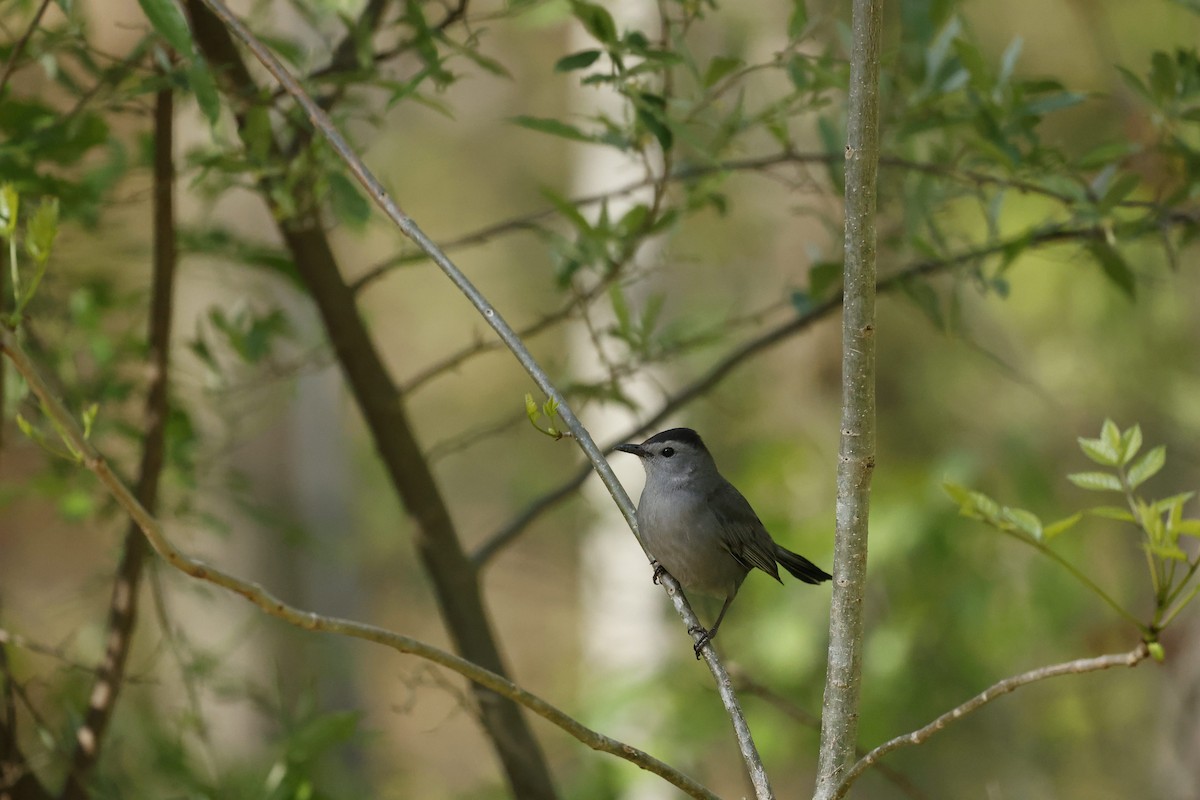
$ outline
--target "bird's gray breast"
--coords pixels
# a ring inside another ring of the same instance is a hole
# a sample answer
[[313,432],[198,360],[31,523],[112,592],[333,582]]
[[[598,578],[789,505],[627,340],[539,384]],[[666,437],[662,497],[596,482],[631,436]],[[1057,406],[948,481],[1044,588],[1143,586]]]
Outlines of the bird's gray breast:
[[[647,484],[639,503],[637,517],[642,538],[651,555],[687,590],[723,597],[735,594],[748,570],[733,557],[724,543],[721,523],[709,508],[706,493],[680,487],[657,487]],[[670,493],[669,501],[664,495]]]

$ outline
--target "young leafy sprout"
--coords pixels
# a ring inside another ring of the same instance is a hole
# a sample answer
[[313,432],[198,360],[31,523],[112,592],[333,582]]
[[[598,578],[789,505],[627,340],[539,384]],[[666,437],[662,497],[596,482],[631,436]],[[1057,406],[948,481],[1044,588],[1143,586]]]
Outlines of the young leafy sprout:
[[[1184,507],[1196,492],[1186,492],[1155,500],[1145,500],[1137,490],[1166,465],[1166,447],[1161,445],[1142,453],[1143,436],[1138,424],[1123,431],[1113,422],[1106,419],[1097,438],[1078,438],[1082,453],[1103,469],[1068,474],[1067,479],[1084,490],[1117,495],[1118,502],[1086,508],[1045,526],[1036,514],[1024,509],[1004,506],[982,493],[947,481],[945,488],[960,506],[960,514],[983,522],[1034,547],[1066,568],[1070,573],[1140,631],[1157,659],[1163,656],[1156,637],[1200,592],[1200,581],[1195,580],[1200,566],[1200,554],[1192,555],[1181,544],[1181,537],[1200,537],[1200,519],[1184,517]],[[1085,514],[1131,524],[1141,540],[1155,605],[1150,621],[1146,622],[1112,598],[1083,572],[1049,547],[1049,541],[1079,523]]]

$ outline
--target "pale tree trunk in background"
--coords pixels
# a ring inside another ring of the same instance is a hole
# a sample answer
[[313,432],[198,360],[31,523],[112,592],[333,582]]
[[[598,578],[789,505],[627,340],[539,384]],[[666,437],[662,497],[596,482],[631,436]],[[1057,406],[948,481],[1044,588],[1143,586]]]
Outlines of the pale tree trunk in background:
[[[604,692],[620,697],[626,687],[654,681],[664,665],[667,642],[675,641],[684,648],[687,640],[667,624],[666,614],[670,608],[652,582],[648,561],[603,485],[591,479],[582,488],[594,517],[582,540],[580,574],[583,685],[589,694],[590,722],[616,738],[647,747],[660,723],[653,708],[643,706],[613,714]],[[569,195],[588,195],[645,177],[644,165],[609,147],[576,146]],[[622,112],[623,100],[605,88],[580,86],[576,79],[568,103],[570,114],[587,115],[602,111],[618,118]],[[602,411],[589,411],[587,418],[590,433],[598,443],[606,443],[636,422],[633,413],[612,403]],[[605,368],[587,331],[577,324],[572,330],[570,360],[582,378],[603,378]],[[636,27],[651,36],[658,20],[654,4],[627,0],[606,5],[620,30]],[[650,774],[639,773],[624,796],[629,800],[656,800],[675,797],[678,792]],[[609,461],[632,497],[637,498],[643,471],[636,459],[617,457]],[[626,395],[643,408],[652,406],[656,393],[648,372],[623,381]],[[617,198],[609,202],[609,218],[618,219],[635,204],[649,202],[649,190]],[[568,53],[596,46],[579,25],[572,25]],[[614,320],[603,301],[593,319],[593,329],[602,330]],[[637,263],[651,263],[658,251],[653,242],[640,249]],[[646,297],[629,296],[630,305],[636,309]],[[618,363],[621,354],[613,348],[608,355]]]

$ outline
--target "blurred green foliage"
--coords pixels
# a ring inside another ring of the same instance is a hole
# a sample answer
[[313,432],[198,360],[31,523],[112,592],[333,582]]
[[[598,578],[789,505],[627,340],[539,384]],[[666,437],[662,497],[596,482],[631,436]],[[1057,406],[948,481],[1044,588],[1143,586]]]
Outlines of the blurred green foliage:
[[[1195,521],[1182,514],[1197,474],[1195,203],[1200,182],[1200,75],[1194,14],[1179,4],[1108,2],[1076,8],[1067,46],[1037,44],[1074,4],[1017,4],[1005,13],[951,0],[907,0],[889,9],[880,190],[880,457],[875,486],[862,739],[869,745],[919,725],[1005,675],[1051,661],[1129,647],[1131,635],[1149,637],[1186,665],[1185,608],[1196,592]],[[846,29],[841,7],[826,3],[664,0],[639,17],[585,1],[389,5],[296,1],[257,4],[247,18],[372,160],[399,197],[513,315],[585,415],[626,408],[653,414],[675,391],[756,341],[737,371],[684,411],[781,542],[828,560],[839,383],[830,320],[839,294]],[[377,615],[436,638],[441,632],[401,517],[356,420],[333,420],[362,451],[353,471],[358,525],[332,549],[297,534],[296,500],[260,492],[222,452],[279,415],[258,397],[237,406],[237,387],[291,380],[330,355],[296,310],[296,271],[288,253],[254,225],[218,211],[275,178],[270,201],[283,221],[314,217],[333,232],[376,334],[409,382],[409,398],[471,544],[481,544],[574,469],[573,454],[523,426],[558,434],[553,405],[537,405],[522,377],[488,359],[457,299],[443,300],[418,254],[381,227],[360,189],[279,90],[227,102],[174,1],[140,0],[147,19],[115,45],[98,42],[97,4],[62,2],[16,51],[34,4],[8,3],[0,58],[18,69],[0,87],[0,219],[4,242],[0,310],[21,335],[125,475],[137,464],[147,241],[142,202],[149,163],[147,101],[169,86],[196,125],[179,147],[180,191],[204,209],[181,224],[179,244],[196,273],[250,295],[235,302],[208,298],[177,333],[180,374],[170,413],[167,519],[199,524],[201,540],[222,548],[245,540],[244,515],[266,523],[280,572],[299,585],[298,549],[332,571],[354,572]],[[460,700],[441,684],[413,693],[448,709],[421,716],[387,702],[396,667],[338,643],[330,657],[298,658],[294,639],[277,650],[276,664],[295,673],[270,701],[257,678],[223,664],[226,653],[188,645],[186,617],[146,624],[145,680],[130,684],[93,790],[115,798],[144,785],[192,797],[499,796],[498,783]],[[893,762],[931,796],[1083,797],[1184,796],[1197,785],[1160,766],[1186,750],[1188,710],[1162,712],[1190,673],[1143,670],[1028,688]],[[487,587],[521,667],[540,693],[607,723],[629,714],[645,723],[624,736],[732,797],[745,790],[724,717],[680,630],[660,643],[665,661],[645,680],[583,679],[576,540],[592,511],[577,503],[535,524],[489,566]],[[752,579],[722,635],[721,652],[800,708],[820,708],[826,597]],[[47,687],[22,712],[24,739],[49,784],[60,778],[86,688],[78,670],[11,652],[13,680]],[[15,451],[22,467],[0,487],[0,513],[37,498],[70,522],[72,535],[102,540],[117,518],[86,472],[30,449]],[[780,794],[808,792],[816,735],[762,699],[745,701]],[[641,777],[634,768],[556,741],[549,746],[565,797],[616,797]],[[1072,474],[1081,490],[1113,492],[1127,507],[1081,507],[1062,481],[1075,439],[1106,415],[1139,420],[1159,447],[1140,452],[1141,426],[1078,441],[1103,471]],[[228,754],[206,737],[209,691],[265,720],[258,747]],[[3,374],[4,413],[52,450],[56,440],[10,369]],[[567,177],[598,151],[635,166],[598,194]],[[347,679],[365,685],[367,718],[294,685]],[[946,481],[963,511],[1033,546],[1029,552],[968,533],[939,488]],[[73,657],[93,660],[102,607],[94,602],[71,621],[85,633]],[[163,715],[153,683],[171,678],[191,687]],[[1079,75],[1057,59],[1091,47],[1104,67]],[[908,796],[877,774],[858,789],[872,797]],[[2,626],[26,627],[4,596]],[[634,390],[632,377],[649,373],[661,392]],[[234,115],[243,115],[250,147],[230,133]],[[1160,469],[1154,501],[1134,491]],[[207,490],[239,509],[215,512]],[[108,567],[90,564],[91,582],[104,584]]]

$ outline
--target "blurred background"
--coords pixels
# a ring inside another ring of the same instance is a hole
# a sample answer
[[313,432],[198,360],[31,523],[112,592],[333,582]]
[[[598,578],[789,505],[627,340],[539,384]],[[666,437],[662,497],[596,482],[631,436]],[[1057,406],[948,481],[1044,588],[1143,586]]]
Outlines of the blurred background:
[[[1196,6],[1185,2],[907,0],[886,9],[879,257],[881,279],[933,265],[879,294],[878,456],[873,488],[861,741],[866,748],[918,727],[1005,676],[1057,661],[1132,649],[1139,632],[1037,551],[959,514],[942,482],[966,484],[1053,521],[1099,501],[1064,477],[1091,468],[1076,444],[1110,418],[1167,447],[1167,467],[1143,489],[1148,498],[1195,490],[1200,469],[1200,273],[1184,217],[1194,213]],[[835,293],[842,244],[840,179],[848,10],[845,3],[748,0],[731,4],[622,2],[608,6],[619,32],[638,30],[679,59],[618,81],[607,54],[583,68],[559,60],[593,48],[654,64],[637,42],[601,43],[580,8],[564,2],[476,3],[436,41],[452,79],[418,81],[428,54],[404,52],[350,88],[335,118],[399,203],[452,257],[527,341],[602,446],[676,425],[693,426],[780,542],[831,568],[840,406],[840,314],[816,310]],[[712,681],[608,496],[593,476],[502,542],[495,537],[584,464],[576,445],[540,434],[525,418],[525,393],[544,399],[464,298],[337,174],[323,190],[325,221],[346,281],[362,279],[357,304],[390,371],[468,553],[487,552],[479,581],[513,679],[591,726],[648,751],[730,798],[750,791]],[[393,491],[308,295],[289,274],[273,219],[244,163],[229,110],[212,126],[183,87],[176,112],[180,259],[172,353],[173,414],[159,515],[177,544],[306,608],[371,623],[450,648],[433,592],[413,550],[413,525]],[[215,588],[188,580],[152,560],[129,675],[94,782],[95,797],[503,797],[506,790],[461,679],[378,646],[294,630]],[[149,103],[137,69],[106,84],[97,77],[141,46],[152,29],[134,0],[81,0],[51,7],[4,96],[6,148],[21,144],[15,114],[34,99],[68,116],[91,108],[107,125],[61,180],[94,180],[95,196],[62,196],[63,220],[45,282],[25,314],[72,407],[100,403],[96,439],[127,479],[136,473],[150,251]],[[857,785],[854,797],[1193,798],[1200,795],[1200,658],[1190,606],[1163,635],[1166,662],[1039,683],[994,703],[919,747],[898,751]],[[37,413],[10,370],[0,453],[0,618],[27,756],[48,785],[57,785],[105,635],[105,612],[125,521],[91,477],[21,434],[14,416]],[[718,651],[752,687],[742,699],[779,797],[811,793],[823,686],[829,590],[751,575],[722,628]],[[1153,600],[1140,543],[1129,525],[1089,516],[1052,545],[1127,607],[1148,619]],[[321,68],[361,2],[260,2],[234,6],[303,75]],[[670,786],[532,719],[564,798],[674,798]],[[1078,237],[1038,238],[1053,226],[1108,225],[1115,264]],[[637,425],[731,358],[719,381],[644,432]],[[375,41],[416,29],[414,8],[436,22],[454,6],[408,3]],[[37,3],[0,4],[8,54]],[[54,60],[67,40],[86,42],[98,72]],[[812,322],[738,360],[738,348],[807,315]],[[635,500],[642,470],[619,452],[610,459]],[[1140,179],[1106,208],[1103,198],[1122,174]],[[1170,208],[1129,236],[1140,207]],[[600,204],[573,201],[637,184]],[[1179,71],[1159,86],[1163,58]]]

